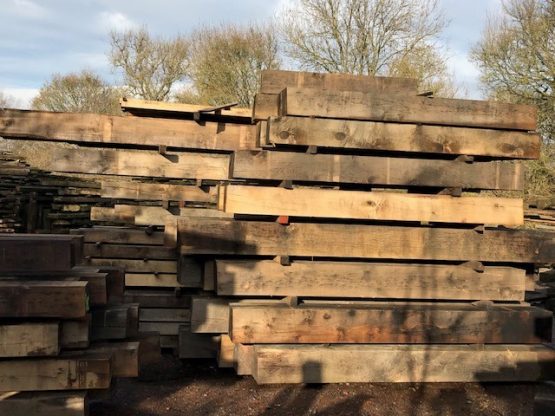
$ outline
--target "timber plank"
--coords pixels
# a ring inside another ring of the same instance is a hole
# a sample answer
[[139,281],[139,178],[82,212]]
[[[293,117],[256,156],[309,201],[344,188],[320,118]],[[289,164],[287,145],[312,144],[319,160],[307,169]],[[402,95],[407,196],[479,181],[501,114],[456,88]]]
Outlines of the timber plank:
[[105,149],[99,149],[87,147],[67,147],[58,143],[36,142],[25,140],[12,140],[4,139],[5,144],[14,154],[25,159],[28,164],[37,169],[56,172],[107,175],[112,175],[167,178],[224,180],[228,179],[230,158],[228,154],[217,154],[186,152],[169,152],[164,155],[154,151],[141,150]]
[[523,190],[524,182],[524,169],[520,163],[499,161],[466,163],[457,161],[366,156],[317,154],[268,151],[240,151],[235,153],[231,176],[238,179],[283,180],[334,183],[345,183],[402,186],[458,187],[467,189]]
[[140,230],[131,228],[119,227],[95,227],[93,228],[81,228],[70,231],[74,234],[83,235],[85,243],[97,243],[120,244],[158,245],[163,245],[164,241],[164,233],[155,231],[151,233],[148,233],[144,230]]
[[60,335],[60,342],[61,346],[64,350],[69,349],[83,349],[88,347],[90,343],[91,321],[91,316],[87,314],[86,318],[77,320],[64,320],[61,322]]
[[120,268],[129,273],[177,273],[177,261],[173,260],[148,260],[150,259],[142,260],[118,259],[103,259],[90,259],[89,264],[96,266],[111,266]]
[[362,304],[302,304],[296,307],[276,304],[269,305],[231,304],[230,335],[233,342],[249,344],[326,343],[350,343],[421,344],[439,343],[456,344],[530,344],[551,341],[552,315],[550,311],[532,307],[504,305],[485,308],[470,304],[397,302],[375,302]]
[[219,206],[226,213],[240,214],[335,218],[375,220],[412,221],[482,224],[497,224],[511,226],[522,225],[524,221],[523,199],[519,198],[479,197],[455,197],[446,195],[405,194],[407,193],[353,191],[312,188],[300,188],[288,189],[279,187],[246,186],[240,185],[224,185],[220,187]]
[[61,318],[80,318],[86,315],[88,308],[88,283],[80,281],[26,281],[22,282],[12,281],[0,281],[0,318],[40,317]]
[[410,96],[403,94],[379,94],[354,91],[340,91],[290,87],[283,91],[280,95],[280,116],[286,115],[331,118],[414,123],[504,129],[529,131],[536,129],[537,110],[535,106],[517,104],[501,103],[493,101],[485,101],[439,98],[430,98],[418,96]]
[[178,350],[179,358],[184,359],[211,358],[216,358],[218,353],[218,349],[220,341],[220,335],[192,333],[188,325],[181,325],[179,329],[178,343],[179,341]]
[[125,273],[125,283],[126,287],[149,287],[172,288],[180,287],[182,286],[178,279],[177,275],[174,273]]
[[191,318],[191,310],[183,308],[141,308],[139,311],[139,320],[143,322],[189,322]]
[[452,265],[385,263],[294,261],[289,265],[283,266],[273,260],[216,260],[217,294],[223,296],[286,296],[348,298],[394,298],[417,299],[523,301],[526,281],[524,269],[488,266],[478,272],[464,265]]
[[229,332],[229,315],[230,311],[229,304],[229,300],[220,298],[206,297],[193,297],[191,309],[191,332],[196,333],[216,333],[220,334]]
[[0,135],[4,137],[25,138],[44,140],[100,144],[112,144],[157,147],[161,145],[179,148],[219,150],[233,151],[237,149],[253,147],[256,139],[256,126],[219,122],[204,121],[200,124],[192,120],[177,120],[142,117],[134,118],[94,114],[72,113],[61,113],[21,110],[0,110]]
[[53,392],[35,393],[31,392],[23,393],[17,393],[15,392],[7,397],[0,398],[0,414],[4,415],[17,416],[88,416],[88,403],[86,391],[70,391],[68,392]]
[[137,245],[104,244],[98,245],[91,243],[86,243],[84,246],[84,256],[91,258],[111,258],[134,259],[171,260],[175,260],[177,256],[175,249],[161,246]]
[[[52,272],[68,271],[81,260],[81,246],[83,239],[77,236],[57,235],[42,235],[28,234],[6,235],[0,234],[0,273]],[[32,246],[32,250],[28,249]]]
[[179,333],[179,329],[181,325],[185,324],[185,322],[144,322],[140,321],[139,324],[139,332],[158,332],[162,336],[177,336]]
[[555,351],[544,345],[489,345],[483,346],[461,345],[343,345],[339,346],[303,345],[271,345],[269,346],[255,346],[253,376],[258,384],[279,383],[333,383],[356,382],[484,382],[537,381],[550,379],[555,369]]
[[229,336],[223,333],[220,337],[220,343],[218,351],[218,368],[233,368],[235,361],[235,345]]
[[486,229],[482,232],[468,229],[461,229],[348,224],[326,224],[292,223],[287,226],[269,222],[241,221],[196,218],[179,224],[179,238],[182,255],[215,254],[274,256],[291,256],[393,259],[409,259],[457,261],[487,261],[525,263],[551,263],[555,255],[555,233],[524,230]]
[[261,72],[261,79],[260,92],[267,93],[278,93],[287,88],[296,87],[317,88],[326,90],[347,91],[373,92],[378,93],[404,93],[408,95],[416,95],[417,91],[417,83],[416,79],[345,74],[341,73],[321,73],[278,70],[265,70]]
[[204,189],[197,186],[187,185],[162,184],[122,181],[115,183],[102,181],[101,186],[101,196],[107,198],[114,198],[144,200],[161,200],[212,203],[216,203],[217,195],[215,186]]
[[141,358],[141,341],[118,341],[120,342],[100,343],[92,344],[87,351],[94,354],[108,354],[112,357],[111,364],[112,377],[139,377]]
[[78,357],[61,357],[42,359],[0,360],[0,391],[34,391],[57,390],[105,389],[110,387],[111,372],[110,367],[110,357],[106,355],[86,355]]
[[191,302],[191,296],[179,294],[172,290],[160,289],[162,290],[146,289],[130,289],[125,291],[124,296],[125,303],[135,303],[139,304],[141,308],[190,308]]
[[407,152],[416,152],[440,154],[484,156],[523,159],[538,159],[542,140],[537,134],[519,131],[507,131],[479,128],[454,127],[405,123],[389,123],[366,121],[327,119],[319,119],[303,117],[273,117],[269,120],[267,130],[262,130],[262,142],[271,145],[317,146],[322,147]]
[[59,341],[60,333],[59,325],[56,321],[49,323],[28,323],[6,324],[0,324],[0,357],[52,356],[58,354],[60,350],[60,345]]

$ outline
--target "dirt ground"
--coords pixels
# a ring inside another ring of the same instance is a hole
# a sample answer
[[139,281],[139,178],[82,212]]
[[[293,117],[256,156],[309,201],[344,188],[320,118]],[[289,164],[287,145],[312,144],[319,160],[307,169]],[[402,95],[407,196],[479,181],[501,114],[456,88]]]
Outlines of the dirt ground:
[[352,383],[323,385],[281,385],[257,386],[252,378],[236,376],[232,369],[220,369],[211,361],[182,362],[166,354],[159,366],[149,369],[138,379],[121,379],[115,384],[111,398],[91,403],[91,416],[118,416],[237,415],[244,416],[255,415],[274,416],[297,415],[339,416],[344,415],[408,415],[412,416],[439,415],[445,416],[456,415],[475,416],[479,415],[512,416],[534,415],[541,416],[555,415],[555,386],[550,384],[535,385],[525,384],[434,384],[425,386],[400,384],[356,384]]

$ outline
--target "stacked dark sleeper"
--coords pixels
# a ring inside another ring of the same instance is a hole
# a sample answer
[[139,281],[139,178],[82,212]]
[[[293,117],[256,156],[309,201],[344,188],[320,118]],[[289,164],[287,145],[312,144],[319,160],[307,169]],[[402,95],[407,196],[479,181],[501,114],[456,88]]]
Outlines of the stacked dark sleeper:
[[159,339],[156,333],[138,335],[138,304],[123,304],[124,279],[123,271],[119,268],[82,266],[83,238],[79,236],[58,235],[2,234],[0,238],[0,358],[0,415],[68,415],[83,416],[88,414],[88,399],[103,398],[99,393],[108,392],[112,384],[112,379],[118,377],[137,377],[143,365],[154,362],[159,358]]
[[[525,290],[534,288],[538,267],[555,262],[555,234],[521,228],[524,221],[522,195],[524,182],[522,160],[539,158],[535,108],[519,105],[418,96],[414,80],[266,70],[251,118],[240,110],[127,100],[121,103],[128,117],[9,111],[0,112],[0,132],[8,149],[37,170],[101,178],[102,205],[91,208],[92,221],[107,226],[75,230],[85,238],[85,256],[90,265],[108,265],[126,268],[126,302],[140,303],[140,328],[161,332],[165,346],[175,346],[182,358],[219,356],[220,366],[235,366],[239,374],[252,374],[258,383],[338,382],[531,381],[545,379],[555,366],[555,352],[542,344],[551,341],[551,313],[524,303]],[[480,191],[503,191],[515,197],[484,196]],[[27,149],[37,146],[51,158],[37,157]]]

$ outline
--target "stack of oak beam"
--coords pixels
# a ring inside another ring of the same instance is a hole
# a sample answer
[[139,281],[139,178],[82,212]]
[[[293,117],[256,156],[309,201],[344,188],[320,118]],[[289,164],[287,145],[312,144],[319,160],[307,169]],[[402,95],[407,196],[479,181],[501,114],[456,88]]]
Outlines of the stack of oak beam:
[[[235,365],[239,374],[252,374],[258,383],[536,381],[554,376],[555,352],[542,344],[551,341],[552,313],[524,303],[525,289],[533,287],[538,266],[552,262],[555,255],[555,234],[519,229],[523,224],[523,167],[519,159],[537,159],[539,152],[535,109],[529,106],[417,96],[415,84],[409,80],[276,72],[263,74],[261,91],[255,99],[254,118],[260,128],[259,150],[235,152],[230,176],[247,182],[220,186],[218,207],[235,219],[193,218],[166,222],[167,244],[176,244],[183,256],[204,263],[206,287],[214,287],[216,297],[192,299],[191,333],[221,333],[220,364]],[[517,192],[516,198],[479,195],[482,190]]]
[[101,392],[109,392],[114,377],[138,377],[142,366],[156,361],[159,354],[158,334],[138,334],[138,304],[123,304],[123,272],[118,268],[82,266],[83,238],[79,236],[44,234],[0,235],[0,414],[11,415],[88,415],[88,399],[102,398]]
[[[541,343],[550,341],[551,314],[523,303],[525,290],[534,286],[538,267],[555,262],[555,237],[550,233],[523,229],[523,161],[539,157],[540,140],[535,131],[535,110],[528,106],[418,96],[415,80],[276,71],[265,71],[252,115],[230,105],[210,108],[135,100],[122,101],[125,117],[7,110],[0,112],[0,135],[7,138],[1,143],[35,170],[99,181],[101,202],[90,210],[95,228],[75,231],[84,236],[87,264],[125,267],[125,301],[139,304],[140,327],[160,332],[167,346],[177,348],[182,359],[219,355],[220,366],[236,366],[238,374],[252,374],[259,383],[357,381],[527,381],[543,379],[553,367],[554,354]],[[514,192],[514,197],[481,196],[482,191]]]

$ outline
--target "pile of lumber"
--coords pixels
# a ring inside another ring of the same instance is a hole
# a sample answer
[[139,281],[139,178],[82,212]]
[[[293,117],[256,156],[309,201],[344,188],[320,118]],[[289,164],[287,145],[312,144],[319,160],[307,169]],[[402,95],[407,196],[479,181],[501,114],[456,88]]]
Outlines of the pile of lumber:
[[[139,304],[139,329],[160,332],[162,345],[174,348],[182,358],[218,357],[220,366],[234,366],[239,374],[250,374],[260,383],[387,381],[532,381],[544,379],[555,364],[555,353],[542,343],[551,342],[551,313],[525,302],[525,290],[534,288],[539,267],[555,262],[555,233],[523,229],[523,161],[538,158],[540,146],[533,106],[419,96],[415,80],[266,70],[252,113],[229,106],[211,108],[123,99],[124,117],[8,110],[0,112],[2,145],[37,171],[98,181],[100,202],[89,210],[94,227],[73,231],[84,236],[85,263],[90,267],[122,267],[125,271],[125,302]],[[513,197],[492,197],[498,190]]]
[[56,414],[87,415],[88,399],[103,398],[102,392],[109,392],[114,377],[137,377],[143,366],[159,359],[159,341],[156,333],[138,335],[138,304],[123,304],[124,281],[122,269],[106,267],[86,267],[81,265],[83,258],[83,238],[79,236],[44,234],[1,234],[0,239],[0,354],[0,395],[0,415],[51,415]]

